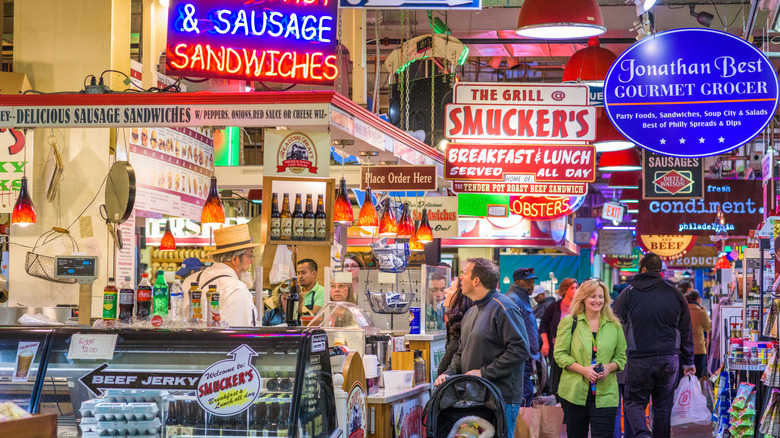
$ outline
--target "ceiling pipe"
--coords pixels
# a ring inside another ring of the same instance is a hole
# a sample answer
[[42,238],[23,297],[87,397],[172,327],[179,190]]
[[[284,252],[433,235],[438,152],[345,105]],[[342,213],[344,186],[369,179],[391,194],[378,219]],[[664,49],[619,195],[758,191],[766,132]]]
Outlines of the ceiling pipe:
[[[457,38],[463,45],[549,45],[558,44],[571,45],[571,44],[588,46],[588,38],[559,40],[520,38],[515,39],[509,38]],[[599,37],[599,41],[602,46],[612,44],[630,45],[636,43],[635,37],[625,38],[605,38]],[[760,48],[769,37],[761,36],[757,36],[753,39],[752,44]],[[389,45],[397,45],[401,43],[402,39],[386,39]]]
[[744,36],[743,37],[748,41],[750,41],[751,36],[754,26],[759,7],[759,0],[751,0],[751,4],[749,12],[747,17]]

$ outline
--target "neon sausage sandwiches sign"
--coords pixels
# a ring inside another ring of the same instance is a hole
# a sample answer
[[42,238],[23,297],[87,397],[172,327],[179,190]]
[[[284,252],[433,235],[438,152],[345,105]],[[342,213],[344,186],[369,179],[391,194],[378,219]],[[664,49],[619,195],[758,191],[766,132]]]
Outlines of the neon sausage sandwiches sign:
[[166,59],[167,73],[175,75],[292,83],[321,84],[333,83],[339,71],[336,54],[337,26],[337,2],[330,0],[172,0],[169,10]]

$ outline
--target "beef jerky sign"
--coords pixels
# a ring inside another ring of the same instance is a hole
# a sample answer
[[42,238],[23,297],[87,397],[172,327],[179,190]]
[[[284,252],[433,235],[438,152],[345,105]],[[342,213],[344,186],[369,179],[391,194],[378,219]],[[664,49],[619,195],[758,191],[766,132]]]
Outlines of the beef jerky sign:
[[665,156],[645,151],[643,161],[643,199],[703,199],[704,163],[704,158],[686,158]]

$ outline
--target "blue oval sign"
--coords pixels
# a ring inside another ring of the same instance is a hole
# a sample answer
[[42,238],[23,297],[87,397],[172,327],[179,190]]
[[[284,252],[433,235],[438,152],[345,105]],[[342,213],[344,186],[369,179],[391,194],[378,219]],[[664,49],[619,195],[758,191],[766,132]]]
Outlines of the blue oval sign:
[[678,29],[660,33],[637,42],[619,56],[608,72],[604,88],[604,104],[610,120],[624,136],[644,148],[660,154],[683,157],[711,156],[731,150],[749,141],[765,128],[773,116],[778,104],[778,77],[771,64],[764,54],[744,40],[728,33],[707,29]]

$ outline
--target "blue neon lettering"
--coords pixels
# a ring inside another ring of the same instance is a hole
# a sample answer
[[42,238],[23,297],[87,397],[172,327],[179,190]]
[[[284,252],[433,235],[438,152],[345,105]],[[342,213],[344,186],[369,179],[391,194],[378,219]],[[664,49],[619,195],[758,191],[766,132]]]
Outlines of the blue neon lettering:
[[650,204],[649,208],[652,213],[656,213],[659,212],[659,202],[657,201],[652,201]]
[[193,32],[199,33],[198,24],[198,19],[194,18],[195,10],[194,5],[190,4],[186,4],[182,7],[180,7],[179,14],[179,20],[182,22],[181,29],[186,32]]
[[293,13],[289,15],[289,20],[287,24],[287,29],[285,33],[284,38],[288,38],[289,35],[294,32],[295,39],[300,39],[300,33],[298,23],[297,14]]
[[230,22],[226,19],[221,16],[225,14],[230,14],[230,11],[224,9],[216,12],[216,16],[217,20],[225,24],[226,26],[224,30],[219,28],[216,21],[212,20],[214,23],[214,30],[221,34],[225,34],[229,32],[230,28]]
[[[303,17],[302,22],[302,32],[301,30],[302,35],[305,40],[311,40],[317,37],[317,30],[315,26],[307,26],[307,22],[311,21],[316,24],[316,17],[309,15]],[[310,31],[310,34],[307,32]]]
[[328,16],[322,16],[321,18],[320,16],[319,26],[319,30],[318,37],[319,41],[324,42],[326,43],[331,41],[331,40],[324,37],[323,36],[323,31],[330,31],[332,27],[325,27],[323,22],[326,20],[331,21],[332,21],[332,17]]
[[264,19],[262,21],[262,27],[261,29],[258,33],[255,26],[256,21],[255,16],[255,11],[251,11],[251,31],[253,35],[258,36],[262,35],[265,33],[267,20],[265,18],[265,12],[262,14]]
[[268,20],[272,25],[276,25],[278,28],[278,32],[274,32],[269,29],[268,35],[275,37],[279,37],[283,33],[284,29],[281,22],[273,20],[276,17],[283,17],[283,14],[273,11],[268,15]]
[[248,27],[246,14],[244,10],[239,10],[236,16],[236,19],[233,30],[231,34],[235,35],[239,28],[239,27],[243,27],[244,31],[244,35],[248,35]]

